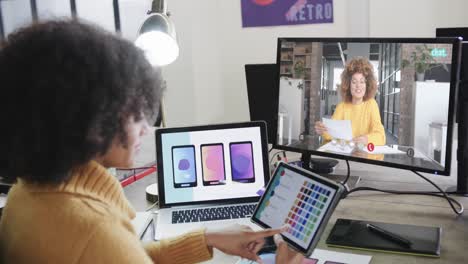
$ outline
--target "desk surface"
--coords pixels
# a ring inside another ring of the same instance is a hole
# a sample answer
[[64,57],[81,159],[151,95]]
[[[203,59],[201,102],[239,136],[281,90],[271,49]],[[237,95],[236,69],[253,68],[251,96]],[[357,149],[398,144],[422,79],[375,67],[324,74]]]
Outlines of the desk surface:
[[[305,150],[319,150],[331,154],[348,156],[354,158],[361,158],[370,160],[381,161],[389,163],[420,168],[443,171],[445,167],[437,162],[432,160],[421,151],[414,148],[414,147],[394,145],[386,145],[388,146],[402,151],[402,154],[372,154],[365,151],[361,150],[356,146],[352,148],[347,145],[345,149],[351,152],[347,153],[341,151],[335,152],[330,150],[322,149],[326,143],[320,136],[314,135],[316,136],[304,136],[304,140],[294,140],[289,144],[284,146]],[[337,150],[340,144],[336,142]],[[408,150],[411,150],[411,154],[407,154]]]
[[[446,201],[435,197],[400,195],[393,195],[370,192],[358,192],[341,201],[331,219],[317,247],[321,249],[367,255],[373,255],[371,263],[466,263],[468,258],[468,212],[458,217],[454,214]],[[442,227],[441,252],[441,258],[433,258],[355,250],[349,250],[329,247],[324,243],[337,218],[346,218],[404,224],[410,224]],[[420,179],[415,175],[407,171],[355,163],[351,163],[352,175],[361,176],[360,186],[365,186],[398,190],[433,190],[431,186]],[[150,205],[145,198],[145,190],[146,186],[156,181],[156,175],[152,174],[128,186],[124,190],[126,195],[137,211],[142,211]],[[236,258],[217,252],[210,263],[235,263]],[[454,179],[450,177],[430,176],[431,180],[436,181],[443,189],[455,183]],[[455,197],[467,208],[468,204],[468,197]],[[344,166],[340,163],[337,169],[339,173]]]

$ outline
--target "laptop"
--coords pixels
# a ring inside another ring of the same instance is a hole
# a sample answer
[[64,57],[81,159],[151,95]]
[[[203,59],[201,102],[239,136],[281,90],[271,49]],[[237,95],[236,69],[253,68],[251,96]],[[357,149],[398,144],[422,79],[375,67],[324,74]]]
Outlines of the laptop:
[[249,220],[251,216],[263,190],[269,179],[269,167],[266,123],[262,121],[249,122],[174,128],[164,128],[156,130],[156,151],[158,174],[159,208],[155,234],[155,240],[182,234],[202,227],[219,228],[237,223],[248,225],[255,229],[260,229]]

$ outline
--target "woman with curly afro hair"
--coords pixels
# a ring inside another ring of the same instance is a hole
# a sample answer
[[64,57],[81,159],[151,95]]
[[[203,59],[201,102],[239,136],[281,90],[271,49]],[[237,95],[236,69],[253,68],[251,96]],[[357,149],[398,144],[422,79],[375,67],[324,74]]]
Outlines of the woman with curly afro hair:
[[[338,104],[332,116],[333,120],[351,120],[353,141],[359,144],[367,145],[369,143],[376,145],[385,145],[386,139],[385,132],[382,124],[378,106],[374,98],[377,90],[377,83],[371,62],[364,58],[358,57],[350,60],[346,65],[341,77],[341,82],[340,91],[343,102]],[[331,139],[330,135],[327,133],[327,129],[322,122],[318,121],[315,124],[315,130],[317,134],[321,135],[327,140]]]
[[[256,231],[244,226],[236,226],[220,230],[203,229],[178,237],[142,245],[139,240],[130,222],[135,213],[125,196],[119,181],[107,171],[109,167],[131,167],[141,144],[141,137],[148,132],[148,118],[156,116],[162,91],[161,74],[146,61],[143,53],[130,42],[96,27],[76,21],[47,21],[24,28],[9,35],[7,41],[0,46],[0,83],[1,87],[0,122],[3,126],[0,132],[0,175],[15,182],[9,193],[0,223],[0,263],[192,263],[209,259],[212,255],[212,248],[253,260],[258,260],[257,253],[263,245],[264,237],[279,233],[281,229]],[[282,257],[299,260],[297,253],[283,247]]]

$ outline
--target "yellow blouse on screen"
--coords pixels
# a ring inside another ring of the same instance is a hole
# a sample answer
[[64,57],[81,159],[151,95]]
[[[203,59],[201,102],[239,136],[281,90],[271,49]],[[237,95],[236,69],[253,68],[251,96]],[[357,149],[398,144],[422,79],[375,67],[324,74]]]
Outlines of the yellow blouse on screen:
[[[351,103],[343,102],[338,104],[332,117],[335,120],[351,120],[353,138],[361,136],[367,135],[368,139],[368,143],[372,143],[375,145],[385,145],[386,140],[385,131],[381,121],[379,110],[377,103],[373,98],[356,105]],[[323,133],[326,140],[331,140],[331,136],[327,133]]]

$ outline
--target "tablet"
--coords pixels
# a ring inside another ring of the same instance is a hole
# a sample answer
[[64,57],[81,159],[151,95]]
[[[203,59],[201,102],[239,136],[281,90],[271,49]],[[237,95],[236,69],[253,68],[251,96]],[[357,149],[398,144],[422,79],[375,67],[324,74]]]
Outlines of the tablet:
[[319,240],[322,233],[325,228],[328,221],[339,201],[344,190],[342,186],[321,176],[301,168],[284,163],[280,163],[273,175],[251,218],[253,222],[265,228],[279,228],[286,224],[289,224],[288,230],[282,234],[284,241],[299,252],[307,256],[311,254]]

